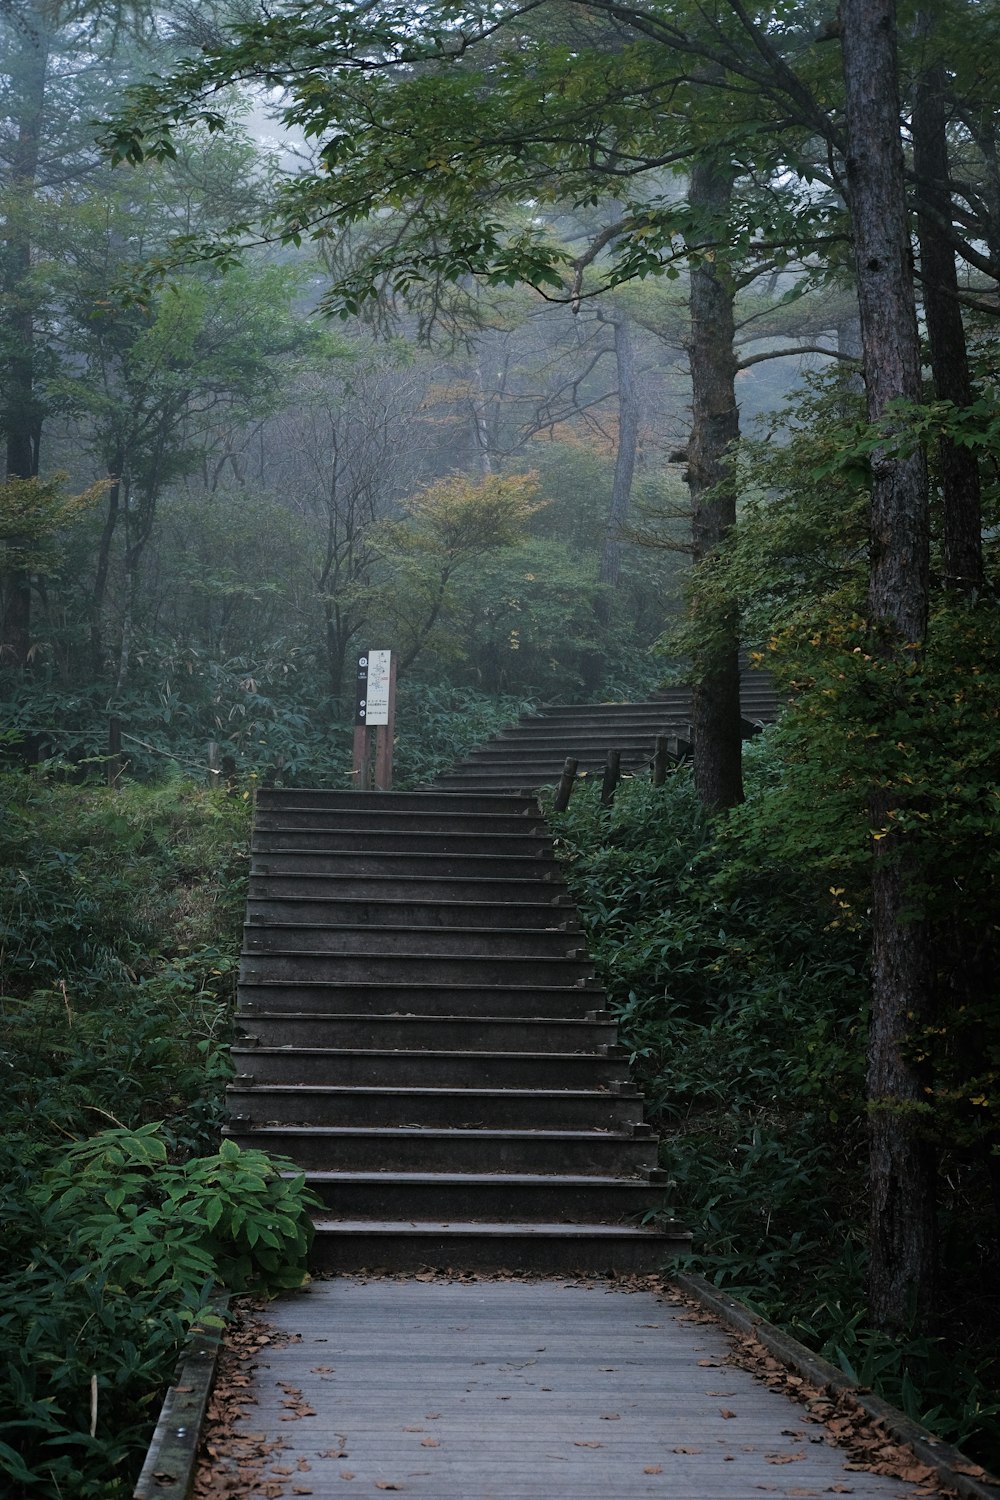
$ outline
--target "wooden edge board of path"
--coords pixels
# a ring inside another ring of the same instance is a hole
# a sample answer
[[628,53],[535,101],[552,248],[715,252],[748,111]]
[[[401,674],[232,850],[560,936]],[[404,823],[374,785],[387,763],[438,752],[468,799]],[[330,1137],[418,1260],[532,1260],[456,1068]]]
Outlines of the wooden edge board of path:
[[265,1307],[244,1307],[221,1345],[210,1338],[195,1344],[167,1398],[135,1494],[137,1500],[220,1500],[228,1496],[314,1497],[399,1490],[440,1500],[524,1500],[528,1497],[669,1495],[672,1500],[851,1493],[860,1500],[948,1494],[1000,1500],[1000,1487],[985,1471],[886,1404],[852,1386],[839,1371],[698,1277],[554,1280],[475,1278],[428,1271],[410,1278],[352,1276],[322,1281]]

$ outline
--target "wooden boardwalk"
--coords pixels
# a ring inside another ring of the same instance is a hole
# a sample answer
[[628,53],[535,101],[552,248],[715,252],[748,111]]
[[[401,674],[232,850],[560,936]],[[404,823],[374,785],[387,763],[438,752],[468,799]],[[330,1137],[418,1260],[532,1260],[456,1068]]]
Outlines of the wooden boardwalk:
[[428,1500],[603,1500],[658,1496],[678,1500],[760,1500],[763,1495],[797,1497],[848,1493],[862,1500],[897,1500],[915,1493],[912,1484],[848,1468],[849,1453],[829,1445],[826,1429],[797,1404],[726,1361],[730,1346],[723,1331],[646,1292],[561,1281],[430,1281],[342,1278],[314,1284],[308,1292],[282,1299],[268,1310],[267,1320],[292,1338],[261,1351],[246,1422],[266,1444],[280,1439],[281,1448],[270,1453],[251,1493],[348,1497],[396,1490]]

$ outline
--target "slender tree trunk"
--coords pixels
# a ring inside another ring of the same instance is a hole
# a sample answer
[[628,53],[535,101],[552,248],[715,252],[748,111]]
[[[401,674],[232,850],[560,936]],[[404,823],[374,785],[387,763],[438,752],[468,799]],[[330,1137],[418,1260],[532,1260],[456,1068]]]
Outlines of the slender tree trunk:
[[[17,116],[17,137],[12,158],[9,185],[12,209],[4,229],[0,299],[4,308],[0,324],[5,370],[2,420],[6,441],[6,477],[32,479],[38,474],[42,415],[35,396],[34,323],[30,278],[32,254],[32,224],[31,201],[37,177],[43,123],[50,40],[44,21],[35,10],[20,22],[20,43],[13,69]],[[31,637],[31,577],[25,570],[13,569],[4,578],[2,591],[3,615],[0,625],[0,661],[21,671],[29,664]]]
[[[952,213],[945,108],[946,72],[939,63],[921,73],[915,86],[911,127],[920,206],[917,222],[924,311],[936,397],[963,408],[972,402],[972,391],[955,256],[941,224],[951,222]],[[939,451],[943,503],[942,570],[946,585],[967,590],[981,587],[983,579],[981,486],[976,452],[944,438]],[[924,30],[933,33],[933,18],[927,12],[923,19]]]
[[104,606],[110,572],[112,546],[119,519],[123,494],[128,507],[128,479],[123,474],[125,455],[119,450],[111,467],[112,482],[108,491],[107,509],[99,546],[90,609],[90,651],[92,675],[98,680],[104,672]]
[[[690,364],[692,388],[692,433],[687,457],[692,510],[693,554],[696,566],[710,560],[735,522],[735,496],[725,460],[739,437],[739,415],[735,392],[737,365],[735,350],[734,283],[718,259],[705,257],[692,263],[690,287]],[[697,588],[691,605],[700,640],[694,659],[692,718],[695,782],[701,802],[712,811],[735,805],[743,800],[738,619],[734,604],[712,602]],[[724,222],[735,182],[731,169],[706,162],[693,167],[689,189],[690,205],[719,223]]]
[[599,636],[594,646],[583,652],[580,667],[583,685],[590,693],[598,688],[606,672],[608,655],[605,637],[612,620],[614,598],[621,576],[622,547],[621,538],[629,516],[638,445],[639,405],[634,346],[630,318],[617,308],[611,315],[598,314],[601,321],[610,323],[614,330],[618,397],[618,437],[611,497],[598,574],[599,590],[594,607]]
[[[930,982],[927,927],[921,912],[918,872],[907,840],[891,829],[892,798],[877,792],[869,808],[875,828],[890,830],[875,842],[872,883],[873,971],[868,1066],[871,1220],[869,1293],[871,1316],[878,1327],[893,1330],[929,1320],[936,1282],[934,1155],[919,1129],[925,1079],[909,1060],[908,1043],[928,1017]],[[911,268],[898,102],[894,0],[841,0],[849,204],[852,216],[869,419],[879,423],[894,398],[920,399],[920,356]],[[899,457],[890,446],[873,454],[869,607],[874,651],[890,664],[912,658],[925,640],[928,610],[928,483],[923,453]]]
[[[610,506],[599,572],[599,582],[613,592],[618,586],[621,570],[621,538],[629,516],[638,442],[639,410],[634,347],[630,320],[626,314],[617,311],[611,319],[614,328],[618,394],[618,440]],[[605,597],[599,604],[598,614],[602,624],[607,625],[610,618],[610,598]]]

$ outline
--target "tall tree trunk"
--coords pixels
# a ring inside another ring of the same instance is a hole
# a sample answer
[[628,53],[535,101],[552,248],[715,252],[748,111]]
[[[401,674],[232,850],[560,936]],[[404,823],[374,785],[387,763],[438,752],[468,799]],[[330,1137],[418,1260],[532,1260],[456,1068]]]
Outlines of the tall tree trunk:
[[[6,442],[6,477],[29,479],[38,475],[41,426],[40,410],[35,396],[34,323],[30,278],[32,251],[30,203],[37,177],[43,124],[50,41],[44,19],[34,10],[19,22],[20,41],[13,69],[17,116],[17,137],[11,163],[9,189],[13,208],[5,226],[0,293],[4,310],[0,324],[5,370],[2,420]],[[0,662],[24,670],[30,658],[31,610],[31,581],[29,572],[13,568],[2,582],[3,619],[0,623]]]
[[[922,916],[917,868],[906,838],[891,830],[875,842],[872,881],[873,970],[868,1065],[871,1218],[869,1294],[871,1316],[877,1326],[891,1331],[928,1320],[933,1308],[936,1262],[935,1227],[935,1163],[919,1127],[924,1079],[909,1059],[908,1044],[928,1016],[930,984],[927,926]],[[919,400],[921,392],[919,344],[911,268],[898,102],[894,0],[840,0],[847,135],[847,186],[852,218],[869,419],[879,423],[893,399]],[[926,634],[929,584],[928,489],[925,456],[920,452],[901,457],[889,446],[873,454],[869,609],[874,653],[903,662],[920,650]],[[876,828],[891,829],[892,798],[877,792],[869,808]]]
[[597,690],[607,669],[607,646],[604,638],[612,619],[613,604],[621,574],[622,534],[629,518],[638,444],[639,408],[634,346],[630,319],[626,313],[616,309],[611,315],[598,314],[601,321],[610,323],[614,330],[618,397],[618,437],[611,497],[597,580],[601,586],[593,609],[600,633],[595,646],[584,653],[581,662],[581,674],[584,687],[589,691]]
[[[618,439],[610,505],[599,571],[599,581],[611,594],[618,586],[621,570],[621,538],[629,516],[638,442],[639,410],[634,348],[630,321],[626,313],[616,312],[610,320],[614,328],[618,394]],[[605,596],[599,603],[598,614],[602,624],[607,625],[610,618],[610,597]]]
[[[693,261],[690,282],[691,331],[689,352],[692,389],[692,431],[688,454],[689,483],[692,505],[692,541],[695,566],[709,561],[735,522],[735,494],[725,460],[739,437],[739,415],[735,392],[737,365],[735,353],[734,282],[718,259],[706,256]],[[692,714],[695,783],[703,806],[716,811],[743,801],[738,618],[734,604],[713,602],[697,586],[691,605],[700,640],[694,659]],[[730,168],[704,161],[693,168],[689,188],[690,206],[717,224],[724,224],[735,178]]]
[[104,630],[104,608],[111,563],[111,551],[121,512],[123,496],[126,510],[129,504],[129,481],[124,472],[124,454],[120,447],[110,468],[111,484],[108,491],[107,509],[99,545],[95,577],[90,606],[90,645],[91,671],[94,679],[101,679],[105,664]]
[[[972,389],[955,256],[943,228],[952,218],[945,108],[946,73],[942,64],[936,64],[919,75],[914,92],[911,128],[919,205],[917,226],[924,311],[936,397],[960,407],[971,405]],[[943,502],[942,569],[946,585],[968,591],[983,585],[981,486],[976,452],[946,438],[941,441],[939,453]],[[935,28],[932,15],[925,13],[921,27],[930,38]]]

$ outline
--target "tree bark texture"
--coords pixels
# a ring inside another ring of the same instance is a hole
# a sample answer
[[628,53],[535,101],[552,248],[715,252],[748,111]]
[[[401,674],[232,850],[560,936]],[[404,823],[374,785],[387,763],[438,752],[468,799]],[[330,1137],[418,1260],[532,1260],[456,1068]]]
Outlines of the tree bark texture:
[[[693,261],[690,280],[691,331],[689,352],[692,389],[692,430],[688,453],[689,484],[692,506],[692,540],[695,565],[709,561],[735,522],[736,501],[725,459],[739,438],[739,414],[735,392],[737,365],[735,351],[734,284],[719,259],[706,255]],[[715,811],[743,801],[738,620],[735,605],[712,601],[696,587],[691,609],[700,639],[695,652],[692,692],[693,759],[696,788],[703,805]],[[721,222],[731,199],[734,178],[731,169],[704,162],[693,167],[689,188],[690,206]]]
[[[952,219],[945,97],[947,80],[944,67],[937,63],[920,74],[915,86],[911,121],[914,168],[918,181],[917,227],[924,313],[936,397],[963,408],[972,402],[972,389],[955,256],[944,228]],[[978,460],[975,451],[943,438],[939,450],[942,493],[942,569],[945,585],[966,590],[980,588],[983,578],[981,487]],[[933,21],[927,17],[924,28],[933,32]]]
[[[913,855],[904,838],[891,830],[875,841],[872,880],[872,993],[867,1076],[871,1200],[869,1296],[871,1318],[878,1327],[892,1331],[927,1322],[933,1309],[935,1274],[935,1175],[933,1153],[919,1131],[924,1079],[908,1058],[908,1043],[928,1014],[930,983],[927,936]],[[898,103],[894,0],[840,0],[847,135],[846,171],[853,231],[869,420],[879,423],[894,398],[921,399],[920,357],[913,286]],[[888,444],[873,455],[869,606],[875,653],[884,655],[887,667],[920,651],[926,631],[928,608],[928,488],[923,453],[899,457]],[[875,829],[891,829],[892,798],[875,792],[869,808]]]
[[[38,475],[41,426],[41,416],[34,389],[34,322],[30,281],[32,251],[30,201],[37,177],[43,124],[50,41],[42,19],[35,14],[20,23],[20,43],[14,63],[17,135],[11,163],[9,186],[13,210],[4,228],[0,288],[4,310],[0,327],[3,348],[4,380],[2,422],[5,436],[7,477],[29,479]],[[30,574],[14,568],[5,575],[0,593],[0,664],[23,670],[30,660],[32,591]]]

